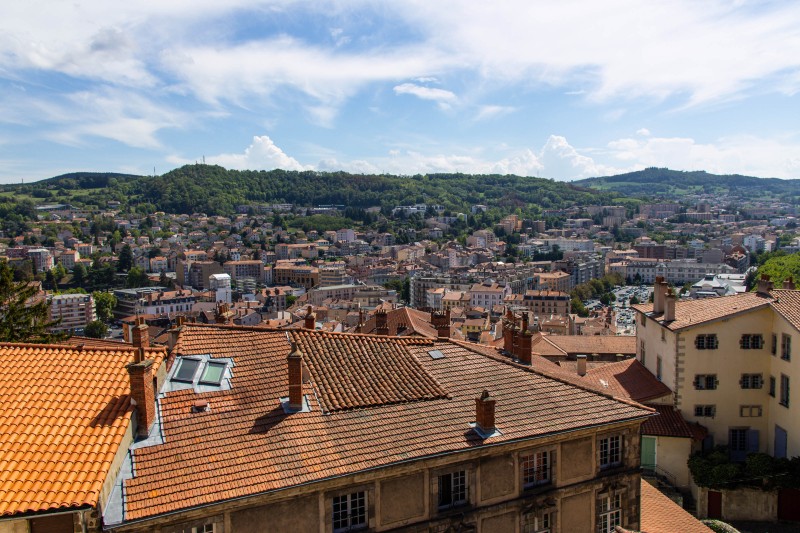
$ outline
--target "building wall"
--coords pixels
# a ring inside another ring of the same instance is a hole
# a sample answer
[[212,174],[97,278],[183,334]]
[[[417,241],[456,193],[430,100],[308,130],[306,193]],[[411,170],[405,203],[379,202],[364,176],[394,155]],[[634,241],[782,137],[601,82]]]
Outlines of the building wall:
[[[765,411],[769,411],[769,423],[765,429],[764,439],[767,453],[774,454],[774,447],[775,425],[779,426],[787,431],[787,457],[794,457],[800,455],[800,397],[800,336],[795,328],[781,316],[776,313],[772,330],[776,336],[777,344],[776,355],[771,355],[771,340],[769,335],[765,336],[766,349],[764,350],[770,367],[769,371],[765,371],[765,384],[764,395]],[[790,399],[788,408],[780,404],[780,387],[782,374],[789,377],[790,393]],[[791,338],[791,354],[789,362],[781,358],[781,337],[785,334]],[[776,393],[774,398],[767,395],[770,375],[776,379]]]
[[[177,514],[161,520],[118,528],[117,531],[153,531],[166,533],[210,523],[217,524],[215,531],[234,532],[261,531],[266,523],[275,531],[332,531],[332,497],[359,491],[366,492],[369,530],[440,531],[463,524],[471,524],[483,531],[515,531],[520,529],[524,514],[533,508],[553,511],[556,524],[554,531],[591,531],[595,529],[597,498],[611,490],[621,491],[623,524],[626,528],[639,529],[639,420],[542,438],[467,451],[295,487],[282,491]],[[438,509],[438,475],[466,470],[469,504],[446,509]],[[540,451],[551,452],[553,479],[551,484],[525,489],[522,483],[522,455]],[[600,439],[611,435],[623,436],[622,465],[602,471],[598,460]]]
[[687,461],[692,452],[692,440],[689,438],[682,438],[659,436],[656,439],[656,466],[675,476],[675,482],[678,487],[688,487],[690,484],[690,474]]

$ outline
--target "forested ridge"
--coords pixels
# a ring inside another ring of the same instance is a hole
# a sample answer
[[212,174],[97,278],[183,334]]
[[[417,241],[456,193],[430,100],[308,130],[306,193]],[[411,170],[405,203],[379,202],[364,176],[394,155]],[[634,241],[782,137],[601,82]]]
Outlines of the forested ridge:
[[219,166],[195,164],[178,168],[160,176],[138,176],[83,173],[60,176],[34,184],[4,186],[4,190],[25,193],[43,200],[64,201],[71,199],[78,203],[102,206],[109,200],[149,205],[158,210],[175,213],[229,214],[235,212],[238,206],[278,203],[291,203],[299,206],[340,205],[359,208],[378,207],[387,208],[418,203],[439,204],[450,210],[463,211],[475,204],[484,204],[509,210],[534,206],[541,209],[562,208],[575,205],[608,204],[619,194],[596,191],[546,179],[508,175],[435,174],[411,176],[379,175],[358,175],[341,172],[289,171],[246,171],[228,170]]

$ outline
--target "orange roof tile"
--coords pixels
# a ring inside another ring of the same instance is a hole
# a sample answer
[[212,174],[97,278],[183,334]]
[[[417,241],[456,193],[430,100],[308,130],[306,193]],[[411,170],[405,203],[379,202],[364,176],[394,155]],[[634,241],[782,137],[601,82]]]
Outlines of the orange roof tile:
[[692,300],[678,300],[675,304],[675,320],[667,323],[663,321],[663,314],[653,315],[653,304],[639,304],[631,307],[649,316],[670,330],[674,331],[711,321],[720,319],[769,305],[771,301],[770,297],[754,293],[742,293],[734,295],[715,298],[708,298]]
[[[595,364],[589,363],[586,374],[582,378],[586,385],[599,390],[604,390],[617,397],[627,398],[637,402],[642,402],[670,394],[671,390],[651,373],[637,359],[628,359],[624,361]],[[558,364],[573,374],[577,376],[577,363],[573,361],[562,362]]]
[[791,323],[795,328],[800,329],[800,290],[777,289],[770,292],[774,299],[771,304],[774,309]]
[[563,356],[567,354],[614,354],[632,355],[636,353],[636,336],[596,335],[544,335],[534,340],[533,353],[546,356],[550,355],[557,356]]
[[[387,310],[387,324],[390,336],[405,335],[403,336],[415,335],[435,339],[437,336],[437,330],[431,325],[431,313],[405,307]],[[365,321],[361,328],[361,333],[374,333],[376,328],[376,317],[373,315]],[[406,330],[401,330],[402,326],[405,326]]]
[[[91,348],[61,345],[23,344],[0,344],[0,518],[24,513],[61,510],[97,505],[100,491],[130,420],[129,380],[125,365],[133,360],[134,348],[120,343],[117,347]],[[149,350],[146,354],[160,364],[164,354],[163,350]]]
[[[125,520],[135,520],[243,496],[291,487],[299,482],[312,482],[439,454],[455,453],[487,443],[468,428],[475,417],[475,398],[487,388],[497,400],[496,421],[502,435],[490,437],[489,445],[650,416],[652,410],[628,401],[613,399],[511,362],[490,349],[458,342],[311,331],[279,331],[256,327],[184,325],[174,351],[180,355],[203,354],[234,360],[230,390],[196,393],[190,389],[170,392],[160,398],[161,426],[165,442],[133,450],[136,476],[125,481]],[[302,350],[309,379],[303,387],[311,411],[287,414],[278,400],[288,394],[287,356],[294,341]],[[204,413],[192,413],[190,408],[197,399],[208,400],[210,409]],[[431,357],[432,350],[439,350],[444,357]]]
[[641,504],[640,525],[642,533],[705,533],[713,531],[645,480],[641,480]]

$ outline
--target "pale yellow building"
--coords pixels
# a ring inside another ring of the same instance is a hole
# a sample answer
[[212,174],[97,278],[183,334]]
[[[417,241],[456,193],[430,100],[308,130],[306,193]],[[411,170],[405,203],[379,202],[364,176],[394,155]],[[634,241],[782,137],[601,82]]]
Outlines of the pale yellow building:
[[800,456],[800,418],[797,407],[790,401],[790,383],[800,383],[799,354],[795,353],[800,342],[800,291],[789,289],[771,290],[771,284],[762,280],[758,292],[711,299],[676,301],[674,295],[666,294],[667,285],[658,279],[653,304],[635,306],[637,313],[637,357],[645,367],[673,391],[675,406],[687,420],[702,424],[710,432],[706,445],[717,444],[728,445],[733,459],[743,459],[748,452],[765,452],[778,457]]

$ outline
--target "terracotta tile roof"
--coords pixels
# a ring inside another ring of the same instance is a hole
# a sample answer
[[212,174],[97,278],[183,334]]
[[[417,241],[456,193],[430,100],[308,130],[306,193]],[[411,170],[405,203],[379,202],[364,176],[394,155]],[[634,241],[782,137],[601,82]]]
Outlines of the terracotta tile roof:
[[[433,339],[437,338],[437,332],[431,323],[431,317],[430,313],[406,307],[387,310],[387,324],[390,336],[396,336],[399,334],[404,336],[415,335]],[[376,325],[376,319],[373,314],[362,326],[360,333],[375,333]],[[406,330],[398,332],[402,326],[406,326]]]
[[[617,397],[627,398],[637,402],[642,402],[670,394],[671,390],[651,373],[637,359],[629,359],[617,362],[604,363],[587,366],[587,372],[582,379],[590,387],[605,391]],[[558,364],[577,376],[577,363],[570,361],[565,365],[563,361]]]
[[713,531],[645,480],[641,480],[641,506],[640,525],[642,533],[705,533]]
[[670,405],[654,405],[649,405],[657,410],[658,416],[650,417],[642,426],[642,434],[648,435],[672,437],[695,438],[695,433],[690,426],[682,416],[680,412]]
[[535,339],[532,347],[533,353],[545,356],[563,356],[569,354],[614,354],[632,355],[636,353],[636,336],[591,335],[542,335],[541,338]]
[[[487,388],[497,400],[496,424],[502,433],[487,440],[491,444],[650,416],[653,410],[627,401],[616,400],[514,364],[488,348],[467,349],[467,343],[308,331],[278,331],[255,327],[184,325],[174,351],[181,355],[208,353],[213,357],[231,357],[234,364],[230,390],[196,393],[189,389],[169,393],[160,397],[164,443],[133,450],[136,477],[125,481],[125,520],[133,520],[334,477],[439,454],[455,453],[488,443],[468,428],[475,417],[475,398]],[[288,393],[287,358],[293,340],[306,354],[309,379],[303,390],[311,411],[287,414],[278,401]],[[381,385],[368,384],[371,379],[395,379],[383,373],[391,370],[398,364],[403,378],[413,380],[410,384],[388,383],[390,397],[373,399]],[[208,412],[192,413],[190,408],[199,397],[209,402]],[[379,360],[376,350],[385,357],[399,358],[397,364]],[[351,409],[331,410],[334,400]],[[410,393],[411,401],[393,402],[402,395]],[[439,350],[443,357],[432,358],[432,350]],[[478,352],[482,349],[494,352],[494,356]],[[380,405],[358,407],[374,401]]]
[[770,305],[771,301],[769,297],[753,293],[742,293],[736,295],[690,300],[678,300],[675,304],[675,320],[668,323],[663,322],[663,314],[652,315],[653,303],[632,305],[635,310],[647,314],[670,330],[674,331],[730,316]]
[[773,308],[796,328],[800,330],[800,290],[777,289],[770,292],[774,299],[771,304]]
[[293,332],[293,339],[304,355],[312,380],[319,386],[319,398],[323,411],[330,412],[339,410],[382,405],[411,401],[447,398],[447,394],[440,384],[426,372],[417,360],[405,347],[408,343],[397,342],[389,337],[322,335],[303,330]]
[[[0,518],[24,513],[63,510],[97,505],[101,488],[130,421],[129,380],[125,365],[133,360],[134,352],[131,346],[117,343],[116,349],[102,348],[80,348],[66,345],[0,344]],[[150,350],[146,353],[160,365],[164,354],[163,350]]]

